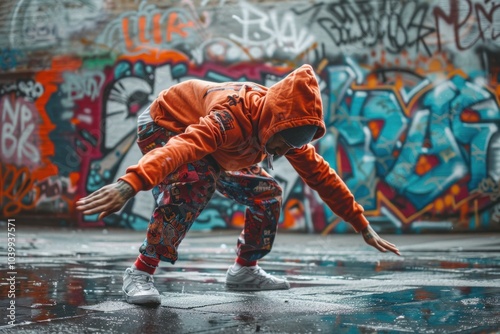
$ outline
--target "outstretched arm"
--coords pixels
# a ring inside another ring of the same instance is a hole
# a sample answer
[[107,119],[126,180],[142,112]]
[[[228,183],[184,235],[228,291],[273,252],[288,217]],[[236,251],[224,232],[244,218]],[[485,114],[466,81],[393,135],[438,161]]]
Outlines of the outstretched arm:
[[316,151],[313,145],[309,144],[301,148],[291,151],[286,157],[308,186],[315,190],[330,209],[345,221],[350,223],[357,232],[361,232],[366,243],[382,252],[390,251],[400,256],[399,251],[395,245],[381,238],[372,228],[363,213],[364,211],[363,207],[356,202],[352,193],[342,179]]
[[77,210],[81,211],[86,215],[99,213],[98,219],[101,219],[121,209],[129,199],[135,195],[135,192],[129,184],[121,180],[120,180],[112,184],[107,185],[87,196],[77,201],[76,206]]
[[369,224],[368,226],[361,231],[363,237],[366,243],[382,252],[390,251],[398,255],[400,255],[398,248],[393,244],[381,238],[373,229]]

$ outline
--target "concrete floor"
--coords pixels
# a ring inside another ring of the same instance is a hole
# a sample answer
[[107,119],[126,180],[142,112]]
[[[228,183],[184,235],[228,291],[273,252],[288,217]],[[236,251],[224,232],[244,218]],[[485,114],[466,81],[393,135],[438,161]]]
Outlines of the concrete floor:
[[[162,305],[158,307],[143,307],[127,304],[121,295],[122,273],[134,260],[145,233],[125,230],[101,230],[38,229],[17,226],[15,242],[15,262],[12,268],[2,266],[0,272],[0,333],[319,333],[500,333],[500,234],[383,235],[399,246],[402,256],[381,253],[364,244],[360,235],[334,235],[326,236],[279,233],[272,252],[259,264],[268,272],[289,278],[292,288],[286,291],[258,292],[231,292],[224,289],[225,272],[234,259],[234,247],[238,231],[210,232],[191,232],[180,247],[181,258],[175,265],[163,264],[155,276],[156,285],[162,294]],[[4,264],[10,259],[5,243],[0,244],[0,255]]]

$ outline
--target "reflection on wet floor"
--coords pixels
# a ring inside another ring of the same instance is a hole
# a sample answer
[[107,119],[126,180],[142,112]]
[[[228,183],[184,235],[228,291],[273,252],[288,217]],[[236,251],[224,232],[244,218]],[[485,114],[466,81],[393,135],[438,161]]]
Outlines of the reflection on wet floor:
[[[234,252],[223,244],[212,244],[195,247],[190,243],[175,266],[163,264],[155,276],[155,284],[162,294],[162,308],[139,307],[124,303],[121,290],[123,270],[133,262],[134,256],[121,256],[91,252],[43,253],[33,250],[18,258],[15,292],[17,333],[21,328],[23,333],[60,332],[81,333],[165,333],[165,323],[169,333],[227,332],[252,333],[258,332],[305,333],[315,332],[338,333],[408,332],[415,333],[445,333],[449,332],[490,333],[500,330],[500,252],[462,252],[409,251],[402,257],[384,257],[376,252],[356,249],[347,250],[317,247],[298,253],[292,245],[274,251],[261,264],[268,272],[288,278],[293,289],[285,291],[241,293],[224,290],[225,272],[234,259]],[[0,270],[0,308],[5,310],[10,301],[6,297],[10,289],[6,268]],[[0,333],[11,333],[4,318],[0,324]]]
[[[292,290],[280,293],[300,310],[300,303],[305,304],[312,302],[335,305],[332,309],[339,312],[316,314],[318,324],[341,324],[346,328],[353,326],[360,330],[391,331],[404,331],[409,328],[423,332],[432,332],[437,328],[444,331],[491,329],[498,327],[500,304],[500,288],[497,283],[500,276],[500,265],[498,259],[471,258],[454,261],[421,257],[390,261],[321,260],[299,259],[263,263],[267,270],[279,276],[286,276],[291,282]],[[67,318],[78,318],[97,311],[125,310],[128,306],[122,302],[121,287],[121,275],[128,261],[118,260],[114,262],[108,261],[72,263],[52,265],[48,263],[20,265],[17,271],[16,300],[16,322],[21,324],[40,323],[51,320]],[[223,284],[228,261],[220,259],[210,263],[203,259],[192,258],[188,260],[182,260],[175,266],[163,266],[156,276],[156,285],[166,297],[165,307],[175,309],[194,309],[220,304],[229,304],[241,301],[241,296],[229,296]],[[259,315],[252,312],[252,308],[262,308],[267,301],[253,300],[255,294],[242,298],[251,304],[238,308],[249,311],[233,317],[232,322],[255,322]],[[8,284],[1,284],[0,295],[7,296]],[[1,309],[7,307],[9,301],[5,299],[0,302]],[[182,301],[187,307],[173,301]],[[2,270],[2,277],[6,277],[6,271]],[[182,293],[185,299],[178,299]],[[169,306],[169,295],[172,301]]]

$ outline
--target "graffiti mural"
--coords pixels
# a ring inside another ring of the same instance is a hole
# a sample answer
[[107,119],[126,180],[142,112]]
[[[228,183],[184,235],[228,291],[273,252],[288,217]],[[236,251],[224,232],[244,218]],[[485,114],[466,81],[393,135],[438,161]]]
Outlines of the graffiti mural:
[[335,66],[328,69],[332,96],[329,101],[334,104],[334,110],[328,117],[333,133],[333,145],[324,149],[341,152],[341,158],[334,167],[341,172],[346,182],[366,209],[379,211],[396,226],[405,225],[422,217],[427,219],[440,220],[447,216],[457,216],[459,224],[473,223],[479,213],[486,212],[485,221],[490,220],[486,209],[493,198],[479,191],[480,182],[498,182],[498,165],[488,163],[487,159],[498,154],[493,138],[498,132],[500,112],[494,92],[476,83],[463,73],[453,73],[439,81],[411,73],[392,70],[383,70],[368,72],[349,66]]
[[[145,230],[155,203],[150,192],[141,192],[119,212],[99,222],[96,216],[82,216],[74,211],[75,201],[120,177],[142,155],[135,144],[137,117],[163,89],[192,78],[213,81],[254,81],[269,87],[304,62],[314,66],[322,93],[327,134],[313,144],[340,175],[366,210],[367,217],[377,229],[395,232],[500,230],[500,33],[500,5],[490,1],[474,0],[344,1],[282,3],[273,1],[228,3],[221,1],[181,1],[162,4],[152,1],[56,1],[24,0],[6,2],[0,9],[7,19],[0,26],[4,33],[0,40],[0,217],[55,217],[65,224],[81,226],[109,226]],[[283,188],[284,200],[280,228],[325,234],[351,232],[352,228],[329,210],[283,158],[277,160],[271,174]],[[242,228],[245,207],[216,194],[192,229]]]

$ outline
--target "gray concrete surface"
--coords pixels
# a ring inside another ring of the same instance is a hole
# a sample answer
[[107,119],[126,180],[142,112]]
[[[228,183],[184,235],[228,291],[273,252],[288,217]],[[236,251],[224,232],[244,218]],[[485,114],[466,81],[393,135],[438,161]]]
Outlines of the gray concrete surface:
[[500,234],[387,235],[383,236],[399,246],[403,256],[380,253],[365,244],[360,235],[334,235],[326,236],[279,233],[273,251],[260,264],[268,272],[289,278],[292,288],[286,291],[240,293],[227,291],[224,287],[225,272],[234,259],[234,247],[238,231],[189,233],[181,246],[181,257],[175,266],[163,263],[155,277],[157,287],[163,295],[160,307],[143,307],[127,304],[121,294],[122,272],[133,262],[145,232],[95,229],[89,230],[39,229],[17,226],[15,240],[15,262],[12,268],[7,267],[9,256],[6,242],[0,243],[1,268],[0,273],[0,333],[495,333],[500,331]]

